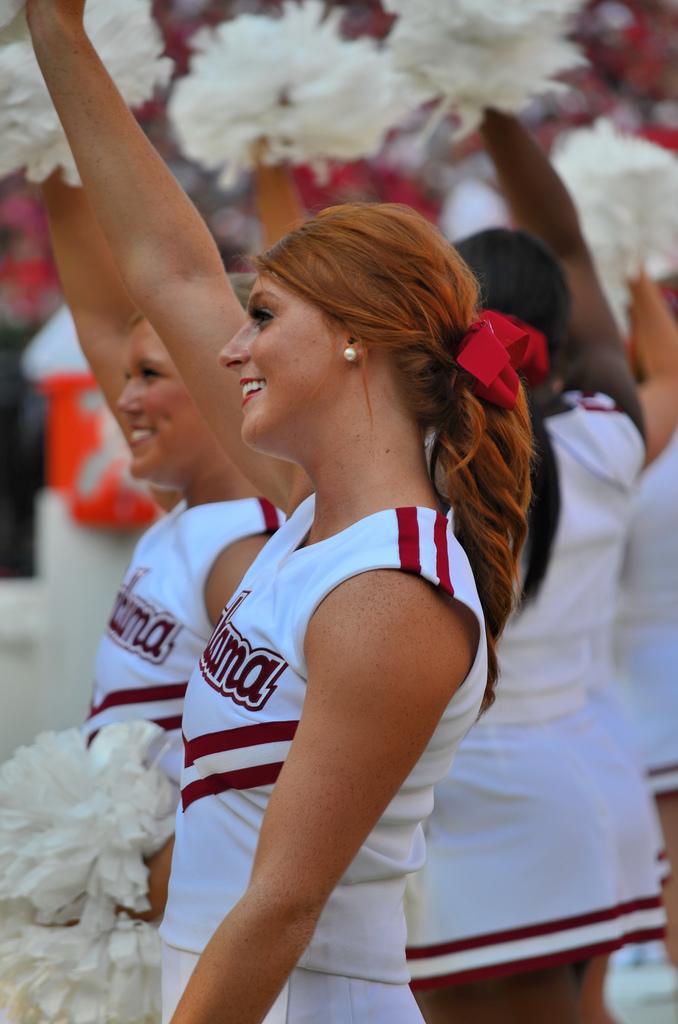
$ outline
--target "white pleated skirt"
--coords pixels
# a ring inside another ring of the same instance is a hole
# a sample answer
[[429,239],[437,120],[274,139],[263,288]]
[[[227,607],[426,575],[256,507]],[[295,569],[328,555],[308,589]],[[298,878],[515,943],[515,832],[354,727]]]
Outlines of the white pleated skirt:
[[[630,812],[638,819],[640,828],[644,820],[650,820],[651,837],[649,841],[657,862],[659,880],[662,885],[671,875],[671,866],[667,858],[662,828],[654,797],[654,792],[651,782],[644,769],[642,752],[631,720],[620,691],[615,685],[608,685],[603,688],[594,691],[590,698],[592,710],[598,722],[621,747],[636,768],[636,786],[632,789],[636,799],[630,801]],[[644,815],[639,810],[642,799],[645,806]]]
[[585,959],[598,953],[611,952],[626,943],[662,938],[665,924],[656,861],[656,832],[639,772],[589,708],[548,722],[525,725],[476,724],[459,748],[450,776],[436,788],[434,810],[427,827],[427,863],[408,883],[406,907],[408,922],[408,961],[415,990],[494,978]]
[[621,626],[618,631],[619,652],[622,668],[622,684],[632,723],[651,787],[655,795],[678,793],[678,637],[674,631],[657,628],[626,630]]
[[[262,1024],[372,1024],[423,1024],[423,1018],[408,986],[381,983],[300,969],[296,969]],[[180,950],[163,943],[162,954],[162,986],[163,1024],[169,1023],[198,959],[196,954]]]

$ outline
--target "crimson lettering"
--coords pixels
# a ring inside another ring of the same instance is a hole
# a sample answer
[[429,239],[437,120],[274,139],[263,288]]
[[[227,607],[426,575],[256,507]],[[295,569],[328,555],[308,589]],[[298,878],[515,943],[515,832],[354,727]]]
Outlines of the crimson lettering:
[[182,625],[165,611],[159,611],[152,605],[138,596],[133,590],[149,569],[138,569],[133,575],[119,590],[107,628],[108,635],[120,646],[155,664],[162,664],[171,652],[177,635]]
[[209,685],[238,704],[252,710],[258,710],[262,708],[275,690],[279,677],[289,665],[277,652],[264,648],[252,648],[251,644],[231,623],[235,612],[248,595],[247,591],[238,595],[224,611],[201,658],[199,666],[202,676]]

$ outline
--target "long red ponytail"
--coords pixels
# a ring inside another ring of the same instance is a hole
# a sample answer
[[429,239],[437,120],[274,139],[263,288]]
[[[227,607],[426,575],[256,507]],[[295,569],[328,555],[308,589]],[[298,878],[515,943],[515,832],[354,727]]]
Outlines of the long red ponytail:
[[419,421],[424,436],[434,433],[434,469],[437,486],[454,510],[455,531],[471,562],[486,619],[489,667],[485,706],[491,704],[497,669],[495,646],[513,606],[518,559],[526,536],[532,444],[529,414],[522,388],[514,409],[507,411],[476,398],[473,381],[456,363],[457,348],[477,313],[478,289],[475,277],[454,249],[429,222],[408,207],[389,204],[348,204],[329,208],[297,228],[255,261],[259,271],[274,274],[284,285],[342,324],[363,346],[389,348],[400,374],[403,399]]

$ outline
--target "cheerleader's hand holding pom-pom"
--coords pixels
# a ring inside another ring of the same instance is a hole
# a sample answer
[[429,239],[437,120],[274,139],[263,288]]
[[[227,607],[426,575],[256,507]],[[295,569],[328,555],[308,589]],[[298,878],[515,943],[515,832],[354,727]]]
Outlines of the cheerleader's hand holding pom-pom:
[[127,102],[134,107],[150,98],[156,86],[167,84],[174,62],[162,55],[164,44],[161,34],[152,17],[150,0],[89,0],[86,6],[84,0],[29,0],[17,14],[17,0],[0,0],[0,24],[8,26],[0,31],[0,136],[4,140],[0,155],[0,177],[24,169],[30,181],[43,182],[56,168],[61,168],[67,182],[74,185],[80,182],[70,148],[44,81],[31,44],[31,34],[36,42],[36,53],[44,58],[59,37],[82,50],[90,46],[85,31]]
[[0,769],[0,943],[0,1006],[5,1006],[10,1019],[26,1024],[159,1024],[160,958],[157,928],[141,919],[152,920],[162,911],[166,890],[177,791],[154,762],[165,733],[149,722],[137,721],[104,727],[88,748],[79,730],[43,734],[29,747],[22,747]]
[[0,931],[0,1002],[10,1020],[22,1024],[160,1024],[160,941],[156,927],[115,912],[110,901],[88,903],[80,922],[73,927],[43,927],[26,920],[11,936]]
[[32,904],[41,923],[60,924],[79,919],[85,901],[105,898],[136,913],[148,910],[148,871],[144,860],[163,848],[173,831],[176,791],[159,767],[145,764],[149,751],[162,732],[150,723],[140,721],[109,726],[102,730],[88,749],[78,730],[43,734],[29,747],[22,747],[0,769],[0,899],[24,898]]
[[196,34],[191,43],[195,51],[189,74],[177,82],[167,110],[185,155],[209,169],[220,171],[222,184],[230,185],[241,170],[253,167],[258,160],[266,164],[308,163],[321,172],[325,161],[335,159],[344,162],[375,154],[381,147],[388,131],[415,103],[404,79],[396,74],[388,58],[370,38],[348,40],[341,37],[339,9],[329,10],[320,0],[284,1],[278,17],[246,14]]
[[554,153],[554,165],[567,185],[577,206],[584,233],[592,252],[609,301],[619,326],[625,334],[629,327],[629,281],[638,277],[644,266],[649,266],[653,275],[662,276],[678,269],[678,203],[678,160],[674,154],[644,138],[624,134],[608,119],[599,119],[593,126],[574,130],[557,139]]
[[452,109],[461,119],[460,133],[468,133],[480,125],[484,108],[494,107],[505,112],[518,112],[529,100],[542,93],[564,88],[563,84],[554,80],[555,75],[586,62],[576,46],[566,38],[569,17],[583,5],[582,0],[461,0],[384,0],[384,8],[398,17],[386,41],[395,68],[407,78],[423,99],[439,100],[438,117]]

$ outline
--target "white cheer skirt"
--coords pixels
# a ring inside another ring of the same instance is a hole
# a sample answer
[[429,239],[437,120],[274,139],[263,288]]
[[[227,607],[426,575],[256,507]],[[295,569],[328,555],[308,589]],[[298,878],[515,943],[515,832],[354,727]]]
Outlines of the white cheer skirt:
[[624,694],[651,788],[656,795],[678,792],[678,636],[674,631],[648,627],[644,629],[618,628],[618,653],[622,670]]
[[[423,1024],[423,1018],[407,985],[387,984],[299,969],[295,969],[280,995],[262,1024],[327,1024]],[[163,1024],[169,1023],[198,959],[196,954],[180,950],[163,943],[162,956],[162,982]]]
[[643,821],[650,821],[650,833],[647,837],[648,851],[654,855],[657,865],[660,884],[664,883],[671,876],[671,866],[667,858],[661,823],[649,780],[643,769],[643,759],[630,717],[616,686],[609,685],[592,692],[590,696],[590,706],[598,722],[621,748],[635,768],[636,783],[629,795],[629,813],[636,818],[641,834],[646,835],[642,825]]
[[657,873],[653,825],[638,771],[597,721],[590,708],[548,722],[526,725],[475,725],[458,750],[450,776],[436,787],[434,810],[427,827],[427,862],[409,882],[406,905],[408,921],[408,962],[415,989],[471,982],[573,962],[616,949],[625,943],[662,938],[665,920]]

